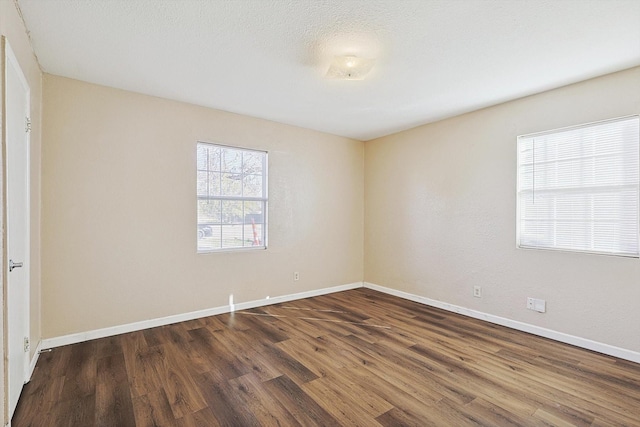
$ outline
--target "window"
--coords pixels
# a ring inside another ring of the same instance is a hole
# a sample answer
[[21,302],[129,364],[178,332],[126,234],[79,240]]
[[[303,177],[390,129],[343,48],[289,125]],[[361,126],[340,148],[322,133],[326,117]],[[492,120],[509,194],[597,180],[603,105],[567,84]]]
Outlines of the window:
[[639,149],[640,129],[638,116],[632,116],[547,132],[518,137],[518,178],[517,201],[518,207],[517,238],[519,247],[553,249],[638,257],[639,187]]
[[253,248],[266,249],[267,199],[267,152],[197,142],[197,251],[204,252]]

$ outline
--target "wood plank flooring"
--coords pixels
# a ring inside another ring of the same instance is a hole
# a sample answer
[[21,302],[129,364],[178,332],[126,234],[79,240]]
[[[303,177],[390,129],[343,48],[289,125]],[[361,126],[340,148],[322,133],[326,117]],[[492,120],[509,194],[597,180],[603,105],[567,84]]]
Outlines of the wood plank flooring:
[[631,426],[640,426],[640,365],[418,304],[364,288],[308,299],[190,321],[53,349],[41,355],[32,379],[23,392],[11,426],[127,427],[178,426]]

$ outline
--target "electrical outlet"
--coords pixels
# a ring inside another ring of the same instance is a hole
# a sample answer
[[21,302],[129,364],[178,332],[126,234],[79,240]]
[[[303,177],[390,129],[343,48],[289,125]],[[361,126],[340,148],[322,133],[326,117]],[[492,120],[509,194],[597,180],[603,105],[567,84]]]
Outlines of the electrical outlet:
[[530,298],[529,296],[527,299],[527,309],[535,311],[542,313],[546,313],[546,301],[542,299]]
[[298,281],[300,277],[299,272],[294,272],[294,281]]
[[477,298],[481,298],[482,296],[482,290],[481,286],[474,286],[473,289],[473,296]]

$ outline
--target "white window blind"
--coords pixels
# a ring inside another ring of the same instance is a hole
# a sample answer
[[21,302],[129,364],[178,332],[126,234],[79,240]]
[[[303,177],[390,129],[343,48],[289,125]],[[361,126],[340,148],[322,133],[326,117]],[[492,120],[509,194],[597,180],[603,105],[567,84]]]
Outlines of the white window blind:
[[205,252],[253,248],[262,249],[266,248],[267,207],[267,152],[201,142],[197,142],[197,252]]
[[640,121],[638,116],[632,116],[536,134],[518,137],[518,227],[517,238],[519,247],[554,249],[639,257],[638,237],[639,183],[639,159]]

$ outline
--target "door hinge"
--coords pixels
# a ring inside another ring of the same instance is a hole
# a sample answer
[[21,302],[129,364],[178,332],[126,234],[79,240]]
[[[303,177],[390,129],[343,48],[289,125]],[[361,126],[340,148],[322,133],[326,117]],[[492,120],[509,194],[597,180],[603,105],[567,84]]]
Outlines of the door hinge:
[[25,132],[27,133],[31,132],[31,128],[32,126],[31,121],[29,117],[25,117]]
[[30,350],[30,341],[29,337],[24,337],[24,352],[29,352]]

